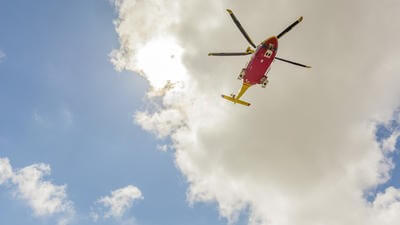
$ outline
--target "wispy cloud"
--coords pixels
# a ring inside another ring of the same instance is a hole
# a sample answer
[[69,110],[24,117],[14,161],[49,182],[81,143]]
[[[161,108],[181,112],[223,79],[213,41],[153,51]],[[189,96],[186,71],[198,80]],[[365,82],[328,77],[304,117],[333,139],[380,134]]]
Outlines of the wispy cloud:
[[11,166],[8,159],[6,158],[0,158],[0,185],[4,183],[10,179],[13,175],[12,167]]
[[0,63],[5,59],[6,55],[1,49],[0,52]]
[[127,185],[129,186],[112,191],[110,195],[102,197],[95,202],[101,206],[97,212],[93,211],[91,212],[91,216],[94,221],[98,220],[101,214],[103,214],[102,217],[107,218],[121,219],[124,215],[132,206],[134,202],[143,198],[141,191],[136,187],[132,185]]
[[171,147],[169,145],[163,144],[165,145],[157,145],[156,148],[161,151],[163,152],[167,152]]
[[378,141],[381,147],[385,153],[392,153],[399,149],[400,145],[400,112],[398,109],[394,114],[392,118],[387,120],[387,121],[378,125],[377,129],[377,133]]
[[67,129],[71,127],[74,123],[74,115],[72,111],[67,107],[59,107],[61,108],[48,112],[44,111],[40,111],[36,108],[32,113],[32,118],[35,122],[37,124],[43,127],[49,128],[53,128],[57,126],[61,126]]
[[67,198],[66,189],[66,185],[56,185],[44,179],[44,177],[50,175],[51,170],[49,165],[41,163],[39,164],[34,164],[21,169],[13,170],[8,158],[0,158],[0,184],[9,183],[11,184],[13,195],[17,198],[25,202],[32,209],[35,216],[41,217],[45,217],[57,215],[58,217],[58,224],[63,225],[68,224],[75,214],[73,203]]

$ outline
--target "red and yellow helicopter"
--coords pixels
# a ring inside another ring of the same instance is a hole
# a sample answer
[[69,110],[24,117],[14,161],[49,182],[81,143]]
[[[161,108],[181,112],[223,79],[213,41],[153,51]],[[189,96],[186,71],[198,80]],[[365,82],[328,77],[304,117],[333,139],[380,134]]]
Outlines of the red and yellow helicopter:
[[255,45],[238,20],[231,10],[227,9],[233,21],[239,29],[250,45],[256,49],[254,50],[250,47],[247,48],[245,52],[217,53],[209,53],[208,56],[240,56],[253,54],[245,69],[244,67],[237,78],[243,81],[242,87],[237,95],[232,94],[231,96],[222,95],[223,98],[235,103],[241,104],[246,106],[250,106],[250,103],[240,100],[240,99],[247,89],[253,85],[257,84],[261,84],[264,89],[268,83],[268,79],[267,74],[269,70],[274,59],[293,64],[299,66],[307,68],[312,68],[309,66],[305,65],[288,60],[277,57],[276,56],[278,48],[278,39],[280,38],[288,32],[295,26],[303,20],[303,17],[301,17],[289,26],[284,30],[277,36],[273,36],[260,43],[258,46]]

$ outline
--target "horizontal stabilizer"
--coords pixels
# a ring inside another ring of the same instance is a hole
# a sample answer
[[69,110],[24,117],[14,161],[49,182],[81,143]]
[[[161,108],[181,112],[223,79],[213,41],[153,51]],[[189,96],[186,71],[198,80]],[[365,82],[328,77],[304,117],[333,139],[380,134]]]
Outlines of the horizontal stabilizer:
[[247,106],[250,106],[250,103],[237,99],[234,98],[229,96],[224,95],[220,95],[225,99],[228,100],[236,104],[236,103]]

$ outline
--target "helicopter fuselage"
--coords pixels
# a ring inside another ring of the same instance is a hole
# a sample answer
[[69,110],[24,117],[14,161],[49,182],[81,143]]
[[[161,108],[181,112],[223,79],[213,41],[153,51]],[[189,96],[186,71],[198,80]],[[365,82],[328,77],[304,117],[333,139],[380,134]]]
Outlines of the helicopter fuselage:
[[244,70],[243,83],[250,86],[256,84],[261,84],[265,78],[267,80],[267,74],[274,59],[277,53],[278,45],[278,38],[274,36],[267,39],[259,45],[256,50],[253,54],[247,66]]

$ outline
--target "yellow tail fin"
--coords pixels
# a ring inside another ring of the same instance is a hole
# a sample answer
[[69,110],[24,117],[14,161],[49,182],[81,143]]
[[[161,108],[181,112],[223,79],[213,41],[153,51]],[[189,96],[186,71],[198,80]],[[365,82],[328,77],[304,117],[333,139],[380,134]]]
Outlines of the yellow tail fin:
[[230,101],[234,103],[236,103],[247,106],[250,106],[250,103],[237,99],[234,98],[229,96],[223,95],[222,96],[223,98]]

